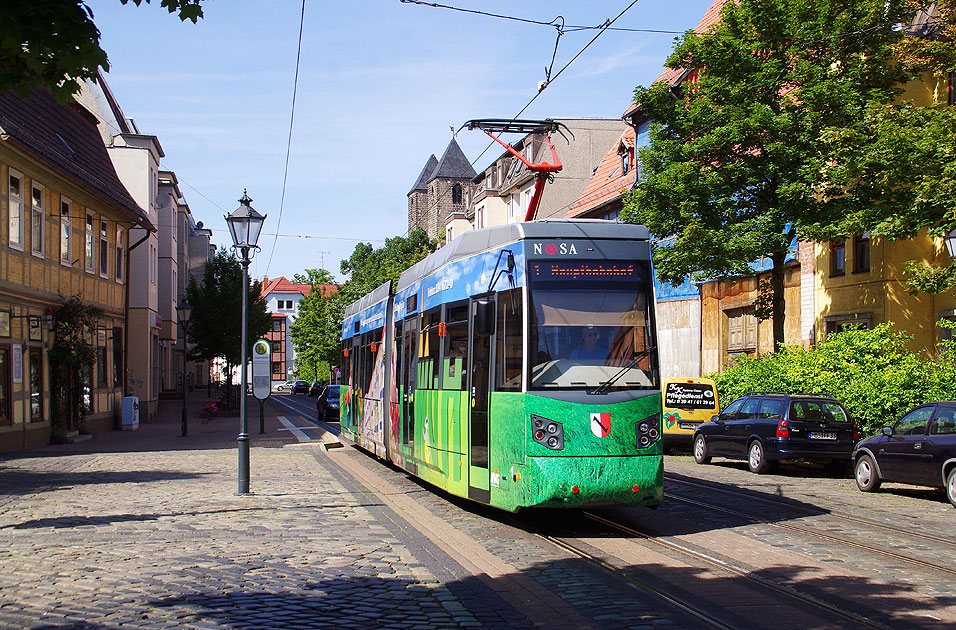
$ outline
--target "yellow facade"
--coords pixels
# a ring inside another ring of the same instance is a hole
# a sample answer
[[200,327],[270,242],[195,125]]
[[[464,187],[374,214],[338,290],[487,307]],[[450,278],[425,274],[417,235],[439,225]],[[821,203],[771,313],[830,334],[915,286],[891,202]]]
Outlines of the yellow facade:
[[[104,311],[91,340],[97,351],[97,362],[92,371],[89,395],[91,410],[81,428],[74,418],[56,418],[66,431],[83,429],[91,432],[114,427],[123,390],[123,337],[125,310],[129,216],[64,175],[8,142],[0,142],[0,181],[4,183],[0,201],[0,364],[0,451],[18,450],[50,442],[54,416],[48,354],[52,341],[51,312],[72,295]],[[61,247],[64,230],[68,225],[69,249]],[[121,274],[117,276],[117,263],[121,263]]]
[[934,353],[940,332],[935,323],[942,317],[953,318],[956,313],[956,298],[950,293],[939,295],[925,294],[911,295],[906,288],[903,270],[906,262],[911,260],[942,266],[949,264],[950,259],[941,240],[927,237],[924,229],[916,239],[895,242],[877,238],[871,239],[869,271],[858,270],[857,250],[849,245],[854,242],[853,238],[847,240],[845,272],[841,274],[833,272],[834,249],[831,243],[816,244],[815,300],[817,311],[815,326],[815,341],[820,342],[828,331],[838,330],[844,324],[859,323],[869,327],[884,323],[892,323],[895,329],[904,331],[913,338],[909,343],[910,350]]

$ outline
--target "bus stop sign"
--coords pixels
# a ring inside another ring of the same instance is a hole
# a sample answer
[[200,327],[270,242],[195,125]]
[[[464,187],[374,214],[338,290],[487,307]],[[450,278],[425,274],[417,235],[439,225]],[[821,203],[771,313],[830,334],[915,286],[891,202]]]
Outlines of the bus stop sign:
[[254,397],[261,401],[267,399],[271,393],[271,359],[270,345],[266,340],[260,339],[253,345],[252,360],[252,388]]

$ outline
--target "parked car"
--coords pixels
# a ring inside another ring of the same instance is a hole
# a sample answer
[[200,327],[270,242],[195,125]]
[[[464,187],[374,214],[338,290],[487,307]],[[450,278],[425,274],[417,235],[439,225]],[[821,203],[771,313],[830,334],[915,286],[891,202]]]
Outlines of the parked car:
[[309,382],[302,380],[296,380],[293,385],[291,391],[292,394],[307,394],[309,390]]
[[732,401],[721,413],[699,427],[694,433],[693,450],[695,461],[699,464],[707,464],[714,455],[747,460],[749,469],[755,473],[767,473],[781,460],[823,463],[828,474],[836,476],[846,475],[858,435],[856,426],[843,406],[832,397],[815,394],[790,394],[779,392],[751,392]]
[[330,384],[325,387],[318,397],[316,402],[317,410],[317,418],[328,421],[338,421],[339,417],[340,401],[339,397],[340,391],[340,385],[334,384]]
[[310,397],[315,397],[319,396],[322,390],[325,386],[327,382],[321,381],[314,381],[309,388],[308,393]]
[[296,381],[294,380],[289,380],[275,386],[275,391],[290,391],[293,387]]
[[860,490],[866,492],[876,491],[883,481],[897,482],[945,489],[948,500],[956,507],[956,402],[934,402],[917,406],[892,425],[883,427],[881,433],[860,441],[853,454],[855,480]]

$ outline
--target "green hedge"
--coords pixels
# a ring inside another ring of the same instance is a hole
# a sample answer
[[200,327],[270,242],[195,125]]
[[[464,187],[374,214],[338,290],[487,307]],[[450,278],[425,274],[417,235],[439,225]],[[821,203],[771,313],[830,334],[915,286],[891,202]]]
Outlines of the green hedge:
[[[827,336],[826,340],[810,350],[792,346],[783,347],[774,354],[753,358],[743,358],[720,374],[707,375],[716,381],[721,401],[725,405],[748,391],[779,391],[829,394],[844,404],[859,426],[861,436],[879,432],[880,427],[897,419],[913,406],[927,401],[956,399],[956,341],[943,342],[939,356],[931,358],[907,349],[905,344],[912,338],[903,332],[893,330],[890,324],[883,324],[871,329],[855,328]],[[940,326],[952,329],[953,325],[943,320]]]

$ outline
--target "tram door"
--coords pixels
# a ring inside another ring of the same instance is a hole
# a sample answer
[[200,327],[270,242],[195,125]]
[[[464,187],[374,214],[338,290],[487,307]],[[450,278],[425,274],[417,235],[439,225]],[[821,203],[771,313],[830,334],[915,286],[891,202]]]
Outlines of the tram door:
[[400,396],[400,405],[402,422],[401,435],[402,444],[409,447],[409,453],[413,453],[415,424],[414,419],[414,397],[416,386],[418,347],[418,315],[406,319],[403,323],[401,352],[397,359],[400,365],[398,369],[399,375],[398,395]]
[[470,451],[469,474],[469,498],[486,502],[490,501],[489,468],[489,386],[490,382],[492,329],[494,318],[494,300],[486,298],[472,298],[470,305],[471,322],[470,329],[469,375],[470,403],[469,429]]

